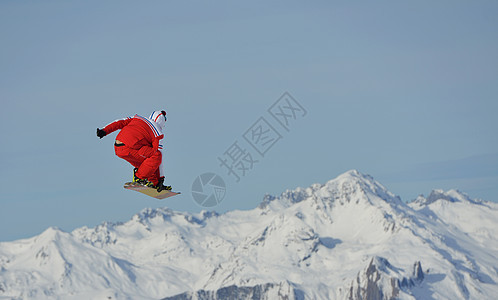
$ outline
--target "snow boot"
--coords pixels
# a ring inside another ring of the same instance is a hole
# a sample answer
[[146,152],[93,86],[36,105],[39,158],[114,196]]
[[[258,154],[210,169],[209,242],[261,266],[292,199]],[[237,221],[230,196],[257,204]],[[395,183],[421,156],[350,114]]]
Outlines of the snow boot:
[[172,187],[170,186],[165,186],[164,183],[164,177],[160,177],[158,185],[154,188],[156,188],[157,192],[160,192],[164,190],[168,190],[171,191],[172,189]]
[[160,192],[164,190],[166,190],[171,191],[172,189],[172,187],[170,186],[165,186],[161,184],[157,186],[156,189],[159,193]]
[[150,184],[154,185],[147,180],[148,179],[142,179],[136,176],[136,172],[138,171],[138,168],[134,168],[133,173],[134,171],[133,178],[133,182],[135,182],[142,185],[147,186],[149,186]]

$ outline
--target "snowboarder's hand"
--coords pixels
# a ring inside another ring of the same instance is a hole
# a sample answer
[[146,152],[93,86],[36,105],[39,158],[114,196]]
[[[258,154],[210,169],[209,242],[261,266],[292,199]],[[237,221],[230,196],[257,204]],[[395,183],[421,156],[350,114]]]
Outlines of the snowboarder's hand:
[[101,140],[105,135],[106,137],[106,132],[104,130],[97,128],[97,135]]

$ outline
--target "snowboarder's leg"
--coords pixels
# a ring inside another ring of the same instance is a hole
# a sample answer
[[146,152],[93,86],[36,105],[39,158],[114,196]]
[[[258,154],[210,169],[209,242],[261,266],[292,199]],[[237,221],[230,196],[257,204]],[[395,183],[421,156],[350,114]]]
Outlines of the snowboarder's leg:
[[123,144],[119,146],[115,145],[115,151],[117,156],[127,161],[135,167],[134,174],[134,178],[144,179],[152,183],[154,187],[160,187],[163,189],[172,189],[168,186],[163,186],[164,177],[160,181],[161,177],[159,168],[162,160],[162,152],[155,150],[152,147],[144,146],[137,150],[130,148]]
[[147,185],[149,181],[145,177],[141,177],[137,176],[137,172],[139,168],[142,164],[146,157],[139,155],[135,149],[130,148],[123,144],[115,144],[115,152],[117,156],[125,160],[135,167],[133,171],[133,182],[136,182],[140,184]]
[[137,172],[135,173],[137,177],[146,179],[153,183],[156,187],[159,182],[159,166],[162,160],[162,155],[160,151],[149,151],[153,148],[144,146],[140,150],[136,151],[139,156],[145,157],[145,158],[139,167]]
[[134,155],[135,150],[127,147],[126,145],[122,144],[119,146],[115,145],[115,154],[119,157],[125,160],[135,167],[135,168],[139,168],[142,163],[145,159],[146,158],[138,155]]

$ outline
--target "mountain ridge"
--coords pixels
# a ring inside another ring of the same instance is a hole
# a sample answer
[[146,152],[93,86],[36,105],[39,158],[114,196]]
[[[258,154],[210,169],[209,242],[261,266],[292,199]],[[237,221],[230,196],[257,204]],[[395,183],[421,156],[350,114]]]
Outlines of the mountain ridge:
[[[279,197],[267,195],[258,207],[245,211],[232,211],[222,214],[204,211],[196,214],[174,211],[168,208],[144,209],[125,222],[112,223],[106,222],[93,228],[83,227],[68,233],[52,227],[33,238],[0,244],[0,299],[20,298],[27,299],[99,299],[198,299],[223,299],[221,295],[237,295],[245,299],[256,295],[264,300],[277,295],[290,299],[363,299],[367,297],[409,299],[467,298],[484,297],[498,293],[498,262],[494,255],[498,250],[498,244],[492,237],[497,235],[498,204],[483,201],[472,200],[463,193],[455,191],[436,191],[426,198],[421,196],[411,203],[405,203],[368,175],[351,170],[325,183],[285,191]],[[472,220],[464,220],[469,214]]]

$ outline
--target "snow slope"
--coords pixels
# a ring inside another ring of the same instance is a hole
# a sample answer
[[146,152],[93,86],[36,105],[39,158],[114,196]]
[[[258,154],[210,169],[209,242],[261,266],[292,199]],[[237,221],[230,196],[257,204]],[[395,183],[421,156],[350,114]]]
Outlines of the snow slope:
[[404,203],[371,177],[355,171],[350,171],[326,183],[284,192],[280,197],[266,196],[258,208],[247,211],[233,211],[220,215],[213,212],[194,214],[175,212],[165,208],[144,210],[125,223],[105,223],[95,228],[80,228],[68,233],[52,228],[33,238],[0,244],[0,299],[394,299],[495,299],[498,292],[498,205],[492,202],[476,201],[457,191],[434,191],[426,198],[421,196],[411,203]]

